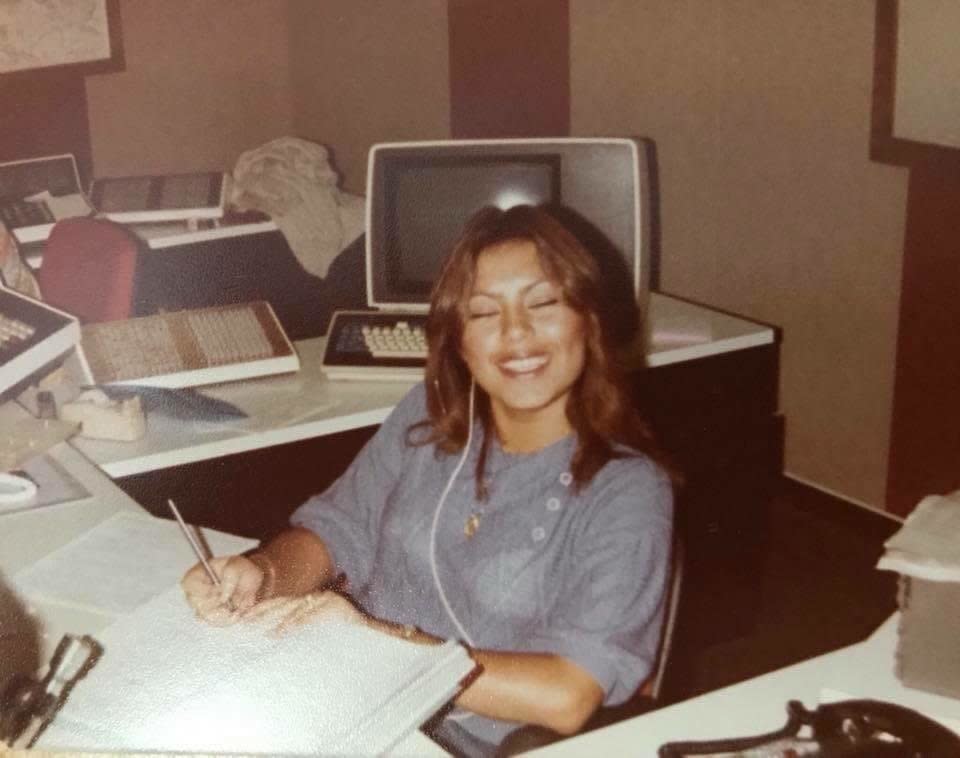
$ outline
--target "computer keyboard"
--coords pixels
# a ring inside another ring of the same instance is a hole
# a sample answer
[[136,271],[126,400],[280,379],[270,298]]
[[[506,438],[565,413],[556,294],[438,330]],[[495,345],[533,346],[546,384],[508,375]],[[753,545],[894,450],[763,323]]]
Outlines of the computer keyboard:
[[296,371],[300,368],[299,357],[267,301],[247,303],[165,313],[83,326],[81,345],[89,382],[93,384],[122,384],[174,388],[203,385]]
[[18,200],[0,204],[0,218],[8,229],[13,230],[22,227],[54,223],[55,219],[46,203],[39,201]]
[[396,312],[370,311],[336,311],[331,319],[323,361],[323,370],[328,379],[347,379],[416,381],[422,378],[427,352],[425,329],[426,315]]
[[59,357],[73,346],[80,339],[80,329],[77,319],[70,315],[5,287],[0,286],[0,394],[19,386],[21,382]]

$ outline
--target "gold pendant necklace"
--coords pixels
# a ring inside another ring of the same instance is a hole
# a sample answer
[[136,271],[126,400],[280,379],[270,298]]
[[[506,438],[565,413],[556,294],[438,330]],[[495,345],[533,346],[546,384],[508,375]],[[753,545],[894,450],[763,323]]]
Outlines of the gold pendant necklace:
[[473,537],[479,527],[480,523],[481,514],[475,513],[471,513],[466,520],[464,527],[464,533],[467,538]]

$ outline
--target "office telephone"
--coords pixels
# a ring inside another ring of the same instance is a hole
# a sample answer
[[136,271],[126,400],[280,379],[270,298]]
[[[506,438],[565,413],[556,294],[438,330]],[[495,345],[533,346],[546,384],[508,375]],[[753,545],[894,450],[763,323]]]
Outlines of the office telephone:
[[960,736],[938,723],[908,708],[882,701],[863,699],[824,704],[811,711],[797,701],[787,703],[788,720],[783,728],[774,732],[740,738],[665,743],[658,751],[658,758],[685,758],[696,756],[759,758],[790,758],[806,755],[828,758],[953,758],[960,755]]

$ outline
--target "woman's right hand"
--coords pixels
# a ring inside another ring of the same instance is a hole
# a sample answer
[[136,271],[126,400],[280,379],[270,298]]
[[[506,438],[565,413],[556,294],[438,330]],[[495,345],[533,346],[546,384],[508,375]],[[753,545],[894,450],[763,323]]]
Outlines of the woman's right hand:
[[209,623],[220,626],[232,624],[239,620],[242,613],[250,609],[257,601],[266,580],[266,572],[250,558],[240,555],[236,556],[214,558],[208,562],[220,581],[219,587],[212,582],[203,565],[199,563],[186,572],[181,582],[186,598],[198,617]]

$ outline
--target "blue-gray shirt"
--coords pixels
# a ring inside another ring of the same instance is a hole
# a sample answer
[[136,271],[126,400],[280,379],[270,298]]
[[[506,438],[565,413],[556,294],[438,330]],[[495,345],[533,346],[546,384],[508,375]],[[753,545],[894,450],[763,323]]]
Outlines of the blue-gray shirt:
[[[672,495],[668,477],[651,461],[640,454],[610,461],[577,493],[568,470],[576,441],[574,434],[533,454],[509,454],[493,440],[486,467],[489,497],[477,502],[474,475],[481,431],[478,427],[467,459],[440,510],[434,543],[436,573],[450,606],[477,649],[552,653],[564,656],[590,673],[604,690],[606,705],[625,701],[650,673],[658,645],[671,541]],[[403,399],[343,475],[326,492],[309,500],[293,514],[292,523],[312,530],[323,539],[355,600],[372,616],[418,627],[440,638],[464,638],[443,606],[431,563],[431,529],[443,491],[461,456],[441,453],[434,445],[410,445],[409,426],[427,418],[424,386],[418,385]],[[473,734],[495,745],[517,725],[470,715],[459,723]],[[472,514],[480,519],[474,535],[466,536],[465,527]]]

